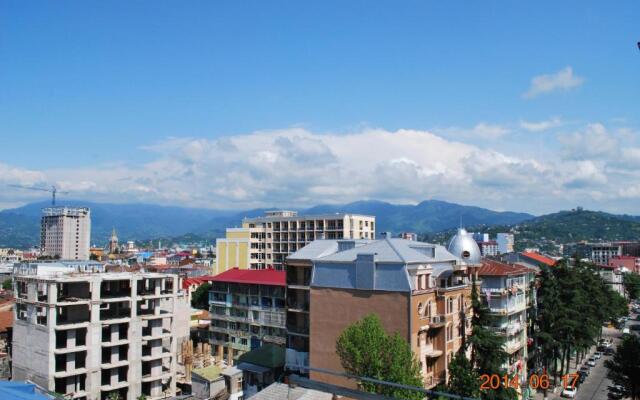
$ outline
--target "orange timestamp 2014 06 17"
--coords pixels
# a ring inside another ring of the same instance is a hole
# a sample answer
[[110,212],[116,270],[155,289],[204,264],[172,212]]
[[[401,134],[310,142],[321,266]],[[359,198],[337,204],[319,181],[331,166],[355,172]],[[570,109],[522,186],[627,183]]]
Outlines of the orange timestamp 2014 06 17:
[[[518,389],[521,386],[517,375],[511,377],[507,374],[500,376],[497,374],[484,374],[480,376],[481,383],[480,388],[482,390],[495,390],[501,387]],[[548,389],[550,386],[550,380],[548,374],[545,373],[541,374],[533,374],[528,377],[528,386],[533,389]],[[579,375],[577,374],[567,374],[562,376],[562,380],[564,388],[574,388],[577,383]]]

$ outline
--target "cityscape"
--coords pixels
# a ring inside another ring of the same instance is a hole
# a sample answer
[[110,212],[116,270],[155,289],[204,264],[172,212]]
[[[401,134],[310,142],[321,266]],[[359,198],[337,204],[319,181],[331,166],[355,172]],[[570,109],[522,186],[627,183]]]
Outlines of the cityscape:
[[0,166],[0,400],[473,400],[640,400],[640,128],[635,107],[640,99],[640,36],[636,3],[599,4],[428,2],[224,3],[212,2],[160,3],[42,2],[36,5],[8,0],[0,13],[0,54],[7,64],[0,68],[0,131],[4,143]]

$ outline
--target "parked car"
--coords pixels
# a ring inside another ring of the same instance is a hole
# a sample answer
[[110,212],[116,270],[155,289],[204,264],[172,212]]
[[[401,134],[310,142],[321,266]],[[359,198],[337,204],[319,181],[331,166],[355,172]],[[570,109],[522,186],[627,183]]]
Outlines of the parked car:
[[597,359],[596,360],[601,358],[602,357],[602,353],[598,351],[594,353],[593,358]]
[[629,329],[633,331],[640,331],[640,324],[634,324],[636,325],[631,325]]
[[585,365],[586,366],[582,366],[579,372],[581,372],[585,374],[587,377],[590,373],[590,369],[589,366]]
[[571,399],[575,398],[577,390],[577,389],[578,388],[569,386],[563,390],[561,396],[567,398],[571,398]]
[[583,383],[585,381],[588,374],[587,374],[582,371],[578,371],[578,381],[579,383]]
[[587,360],[587,365],[591,367],[595,367],[596,365],[596,360],[593,356],[591,357]]
[[624,334],[622,335],[626,335],[630,334],[630,332],[629,328],[627,328],[625,327],[622,332]]
[[605,349],[604,354],[608,356],[610,355],[614,355],[615,353],[614,349],[610,347]]

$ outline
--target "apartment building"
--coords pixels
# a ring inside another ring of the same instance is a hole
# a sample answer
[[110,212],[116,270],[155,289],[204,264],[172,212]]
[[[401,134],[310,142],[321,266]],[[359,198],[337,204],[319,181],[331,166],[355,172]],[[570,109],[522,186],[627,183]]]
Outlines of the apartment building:
[[50,207],[42,209],[41,228],[41,249],[42,255],[48,256],[54,258],[68,260],[88,260],[90,256],[90,242],[91,228],[90,209],[85,207]]
[[484,259],[481,266],[476,272],[481,282],[481,296],[493,316],[494,323],[488,328],[505,338],[504,350],[509,354],[509,360],[505,367],[509,374],[518,373],[522,385],[526,379],[528,354],[527,337],[527,310],[530,304],[529,293],[529,286],[534,274],[533,270],[526,267],[504,263],[488,259]]
[[[273,268],[277,270],[282,270],[286,256],[297,251],[312,241],[319,239],[375,239],[375,217],[355,214],[347,214],[299,215],[294,211],[278,210],[280,211],[267,211],[263,217],[251,218],[245,218],[242,223],[242,228],[227,229],[227,238],[217,242],[218,271],[221,272],[232,267],[256,269]],[[248,262],[244,261],[247,234],[248,236]],[[238,265],[233,265],[234,260]]]
[[15,321],[13,331],[13,379],[31,381],[51,391],[67,395],[72,399],[104,400],[116,393],[122,400],[133,400],[144,394],[149,399],[159,399],[176,395],[176,358],[179,342],[189,338],[189,308],[188,297],[181,289],[179,278],[174,275],[150,273],[112,273],[86,272],[92,267],[55,263],[29,263],[15,267],[14,282],[16,289]]
[[286,341],[285,310],[285,272],[273,270],[243,270],[234,268],[209,279],[212,286],[209,299],[211,319],[210,332],[210,342],[214,353],[219,360],[226,360],[230,366],[240,355],[268,343],[284,346]]
[[489,241],[478,241],[477,243],[481,253],[482,257],[496,256],[499,254],[497,241],[487,240]]
[[[396,238],[386,238],[381,240],[317,240],[287,258],[288,288],[287,328],[288,332],[287,364],[303,371],[306,363],[314,368],[343,371],[335,349],[336,339],[346,327],[370,313],[377,313],[388,333],[397,332],[407,340],[420,362],[425,385],[429,389],[447,380],[448,364],[471,330],[471,288],[469,274],[475,263],[465,248],[464,259],[450,253],[443,246]],[[310,378],[353,388],[353,382],[341,377],[310,371]]]

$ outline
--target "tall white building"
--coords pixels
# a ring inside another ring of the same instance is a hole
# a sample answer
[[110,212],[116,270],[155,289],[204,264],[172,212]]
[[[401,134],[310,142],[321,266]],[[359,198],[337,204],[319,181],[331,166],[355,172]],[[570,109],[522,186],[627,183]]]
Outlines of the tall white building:
[[217,240],[217,269],[218,273],[234,267],[242,269],[261,269],[273,267],[278,270],[283,269],[283,263],[286,257],[302,248],[310,242],[320,239],[375,239],[375,217],[363,215],[338,213],[332,214],[308,215],[299,215],[294,211],[277,210],[279,211],[267,211],[263,217],[249,218],[243,219],[242,228],[227,229],[227,238]]
[[65,260],[88,260],[90,256],[90,238],[91,230],[90,209],[86,207],[52,207],[48,208],[44,208],[41,221],[41,250],[43,255]]
[[515,241],[513,233],[497,233],[496,241],[498,246],[498,252],[501,254],[510,253],[514,251],[514,245]]
[[13,268],[16,297],[13,333],[12,375],[15,380],[29,380],[51,391],[68,395],[70,399],[103,400],[116,393],[123,400],[134,400],[144,394],[149,400],[175,396],[176,391],[176,355],[181,341],[189,338],[189,297],[181,288],[180,279],[176,275],[152,273],[115,273],[87,272],[101,270],[101,264],[86,262],[54,262],[50,263],[24,263]]

